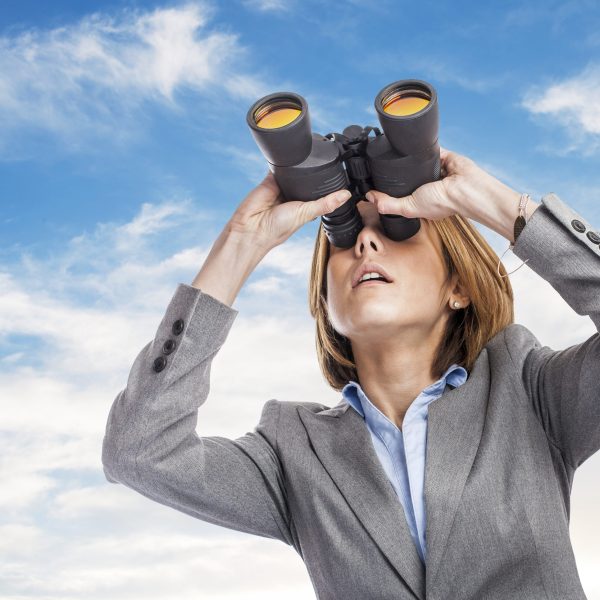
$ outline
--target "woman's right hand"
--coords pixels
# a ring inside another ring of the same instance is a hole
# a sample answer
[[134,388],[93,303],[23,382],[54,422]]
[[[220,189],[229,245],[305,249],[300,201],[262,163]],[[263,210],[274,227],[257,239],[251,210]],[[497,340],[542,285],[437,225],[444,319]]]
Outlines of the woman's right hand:
[[332,212],[350,198],[351,194],[348,190],[339,190],[313,201],[292,200],[284,202],[281,191],[272,172],[270,170],[263,180],[252,190],[248,194],[237,208],[227,224],[228,231],[247,235],[256,243],[268,251],[286,240],[301,227],[308,222]]
[[[401,197],[393,197],[377,190],[370,190],[366,196],[366,200],[373,203],[380,214],[396,214],[409,218],[424,218],[432,220],[439,220],[456,214],[482,222],[480,218],[486,216],[481,207],[489,205],[493,198],[499,195],[510,200],[519,201],[520,194],[486,171],[470,158],[440,146],[441,179],[426,183],[415,189],[411,194]],[[496,227],[491,227],[497,231]]]

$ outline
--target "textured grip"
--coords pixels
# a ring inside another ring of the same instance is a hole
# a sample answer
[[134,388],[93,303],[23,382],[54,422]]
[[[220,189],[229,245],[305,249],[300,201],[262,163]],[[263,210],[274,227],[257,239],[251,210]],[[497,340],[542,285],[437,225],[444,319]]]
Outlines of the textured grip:
[[433,172],[433,180],[436,181],[442,178],[440,176],[441,162],[439,158],[435,160]]

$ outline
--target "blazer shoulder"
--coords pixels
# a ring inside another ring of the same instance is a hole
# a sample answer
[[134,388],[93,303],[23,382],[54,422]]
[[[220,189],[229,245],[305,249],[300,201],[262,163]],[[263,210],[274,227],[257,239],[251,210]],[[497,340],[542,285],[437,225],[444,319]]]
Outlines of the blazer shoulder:
[[530,344],[537,342],[539,343],[538,339],[530,329],[519,323],[511,323],[502,330],[504,342],[508,345],[511,344],[522,343],[524,342]]
[[280,400],[275,398],[268,400],[265,406],[269,403],[277,404],[282,412],[286,412],[295,413],[297,407],[303,407],[312,412],[319,412],[330,409],[331,407],[319,402],[303,401],[298,401]]
[[299,410],[305,410],[315,414],[324,413],[332,415],[341,409],[342,410],[347,403],[342,398],[337,405],[333,406],[326,405],[322,403],[309,401],[286,401],[275,399],[271,399],[267,403],[273,403],[273,405],[278,405],[281,417],[281,421],[280,426],[284,426],[287,421],[294,420],[298,420],[298,416]]
[[506,349],[513,363],[518,364],[522,364],[532,350],[541,348],[542,344],[533,332],[522,324],[516,323],[511,323],[502,330],[502,334],[499,338]]
[[539,340],[528,328],[521,324],[517,323],[511,323],[501,330],[489,340],[485,346],[492,356],[506,355],[508,352],[508,358],[515,363],[523,362],[525,358],[531,349],[541,347]]

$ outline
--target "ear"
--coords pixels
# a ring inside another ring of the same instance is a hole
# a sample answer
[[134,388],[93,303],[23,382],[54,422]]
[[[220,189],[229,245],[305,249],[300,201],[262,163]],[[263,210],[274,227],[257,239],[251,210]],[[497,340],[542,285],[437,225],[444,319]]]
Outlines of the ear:
[[458,275],[455,274],[452,281],[450,294],[452,299],[460,302],[461,308],[465,308],[469,305],[471,301],[466,289],[458,279]]

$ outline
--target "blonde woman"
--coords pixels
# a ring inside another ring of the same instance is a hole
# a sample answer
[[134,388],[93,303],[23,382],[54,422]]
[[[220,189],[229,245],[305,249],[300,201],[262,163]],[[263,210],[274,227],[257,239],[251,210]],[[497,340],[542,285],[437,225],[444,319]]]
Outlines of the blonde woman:
[[[239,311],[231,307],[245,280],[266,254],[308,222],[332,211],[346,198],[331,194],[313,202],[283,202],[270,172],[236,209],[191,285],[179,284],[152,339],[137,355],[125,387],[115,399],[108,418],[102,456],[107,480],[128,486],[151,499],[207,522],[290,544],[303,559],[319,600],[426,600],[585,599],[569,537],[569,498],[575,469],[600,448],[600,335],[559,351],[542,345],[526,327],[513,322],[513,297],[508,277],[497,256],[469,220],[476,220],[512,242],[521,195],[480,168],[468,157],[441,149],[443,179],[422,186],[409,197],[396,199],[374,191],[371,200],[357,203],[365,226],[350,249],[332,247],[322,229],[318,231],[309,285],[310,310],[316,321],[316,352],[325,379],[342,397],[334,408],[318,402],[266,401],[256,428],[238,439],[196,434],[198,409],[208,397],[211,361],[222,345]],[[593,227],[554,193],[526,205],[525,222],[512,251],[555,288],[576,313],[589,316],[600,327],[600,237]],[[380,212],[421,218],[421,230],[406,241],[392,241],[381,231]],[[363,272],[378,272],[386,281],[357,282]]]

